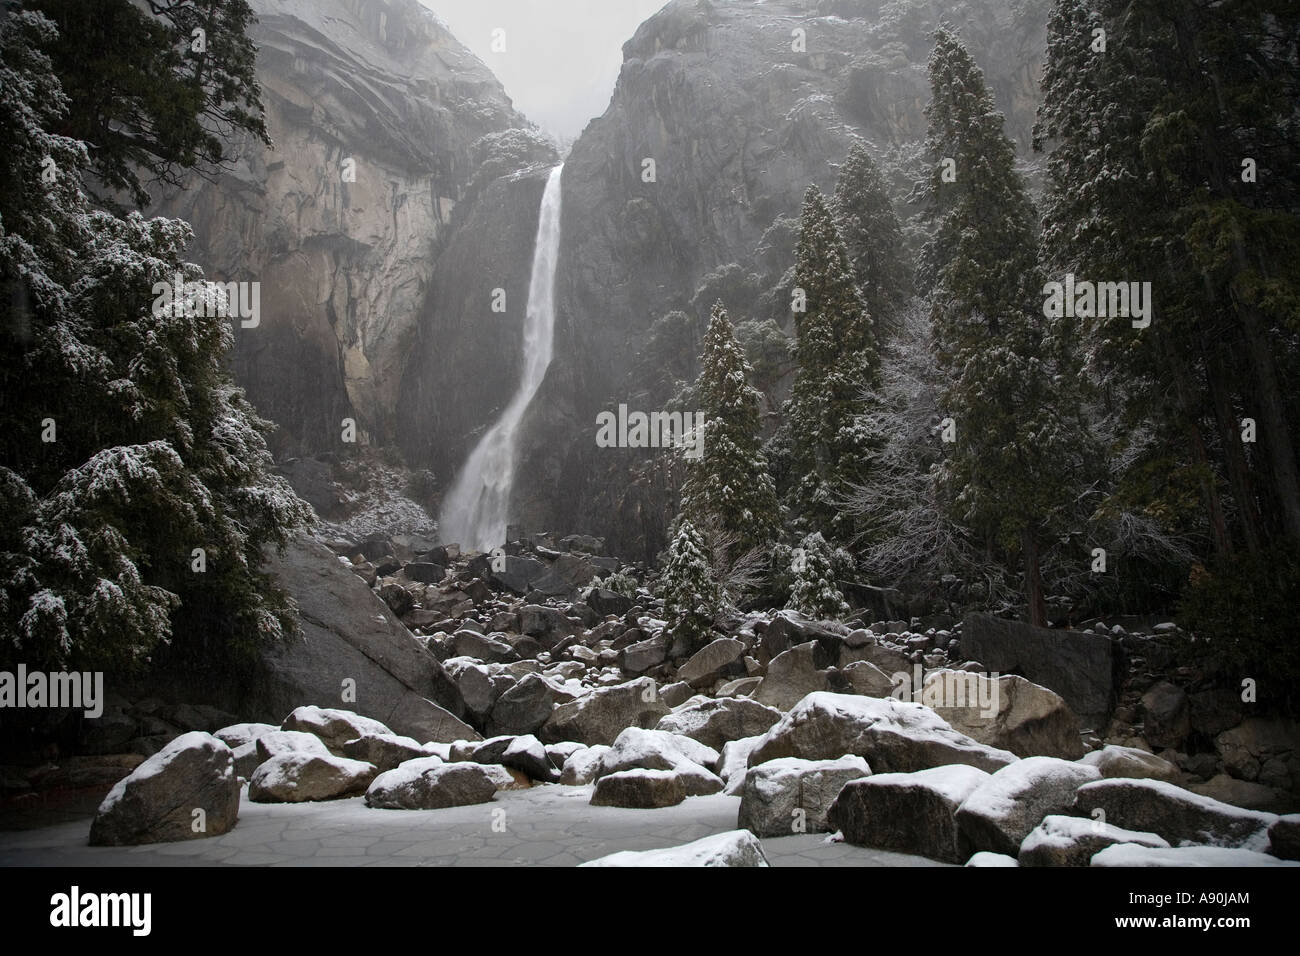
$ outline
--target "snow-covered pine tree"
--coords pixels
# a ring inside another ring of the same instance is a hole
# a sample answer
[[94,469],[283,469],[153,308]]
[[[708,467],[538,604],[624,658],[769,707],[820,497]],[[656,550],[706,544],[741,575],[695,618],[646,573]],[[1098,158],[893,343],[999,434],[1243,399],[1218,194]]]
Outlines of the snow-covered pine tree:
[[1041,577],[1042,552],[1062,531],[1076,496],[1075,485],[1087,444],[1087,430],[1071,375],[1062,374],[1063,357],[1044,317],[1033,209],[1015,165],[1014,150],[978,66],[955,35],[940,27],[928,66],[932,91],[927,148],[932,171],[925,186],[928,210],[937,227],[923,254],[924,274],[931,285],[935,356],[949,383],[942,397],[942,411],[955,429],[955,441],[938,473],[941,501],[992,552],[1021,565],[1029,620],[1045,624],[1046,609]]
[[196,666],[250,659],[240,653],[292,626],[289,604],[259,571],[263,546],[283,542],[289,530],[309,519],[310,511],[272,471],[263,422],[232,384],[223,362],[233,340],[229,319],[192,309],[155,308],[156,285],[184,277],[183,303],[217,305],[220,294],[180,257],[192,234],[184,222],[92,210],[81,189],[80,171],[88,161],[83,143],[50,133],[67,103],[41,47],[53,39],[52,24],[36,13],[8,11],[0,21],[0,172],[8,185],[0,194],[0,343],[7,360],[0,367],[0,627],[0,665],[23,660],[29,667],[128,670],[178,636],[177,654]]
[[870,464],[870,458],[878,442],[864,420],[864,396],[877,385],[878,359],[875,325],[857,288],[845,246],[826,201],[815,185],[805,193],[796,258],[796,293],[804,310],[795,309],[797,371],[780,433],[772,444],[782,451],[788,486],[786,500],[797,531],[822,528],[837,542],[848,542],[855,533],[852,518],[843,512],[843,500]]
[[821,620],[833,620],[845,616],[850,609],[836,583],[832,560],[832,549],[819,532],[813,532],[803,538],[794,552],[792,565],[793,581],[788,607],[810,618]]
[[864,143],[858,139],[852,147],[838,177],[833,202],[837,221],[859,289],[881,339],[887,338],[886,332],[895,328],[898,315],[909,297],[911,283],[911,269],[904,260],[904,243],[900,225],[884,182]]
[[754,549],[766,546],[778,533],[778,507],[769,468],[760,444],[759,392],[749,383],[752,371],[721,301],[713,307],[700,361],[701,374],[697,384],[699,408],[705,419],[703,453],[699,460],[685,462],[680,512],[699,529],[714,527],[734,540],[725,558],[737,558]]
[[720,609],[721,599],[708,557],[708,547],[703,535],[687,518],[678,522],[659,581],[658,595],[664,599],[668,627],[689,645],[698,644],[709,634],[714,620]]

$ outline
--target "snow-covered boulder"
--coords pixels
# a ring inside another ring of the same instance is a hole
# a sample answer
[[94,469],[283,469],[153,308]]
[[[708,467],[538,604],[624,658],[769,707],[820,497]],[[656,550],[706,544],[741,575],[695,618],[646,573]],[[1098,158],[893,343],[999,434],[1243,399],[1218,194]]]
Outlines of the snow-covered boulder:
[[632,727],[622,730],[602,759],[600,775],[638,768],[660,770],[671,770],[688,761],[710,770],[718,764],[719,756],[717,751],[691,738],[659,730],[648,730]]
[[114,785],[101,803],[92,822],[88,843],[93,846],[118,846],[197,839],[224,834],[234,827],[238,816],[240,786],[231,749],[216,737],[202,732],[190,732],[176,738]]
[[1169,847],[1168,842],[1154,834],[1125,830],[1097,820],[1061,815],[1048,815],[1022,842],[1017,859],[1020,866],[1088,866],[1094,854],[1111,845],[1122,843],[1130,843],[1148,847]]
[[392,769],[406,761],[429,755],[428,751],[413,738],[391,734],[365,734],[360,737],[347,741],[343,746],[343,752],[345,757],[373,764],[380,772]]
[[1091,866],[1103,867],[1266,867],[1273,866],[1300,867],[1300,863],[1281,860],[1268,854],[1245,849],[1194,845],[1163,848],[1146,847],[1132,843],[1121,843],[1105,848],[1092,857]]
[[667,770],[631,769],[603,776],[597,781],[590,803],[594,805],[642,809],[649,809],[671,806],[681,803],[687,795],[683,782],[677,773]]
[[484,764],[496,764],[522,772],[533,780],[555,783],[560,781],[560,770],[553,765],[545,747],[535,735],[528,734],[515,736],[509,735],[495,737],[474,745],[468,756],[469,761]]
[[321,739],[314,734],[298,731],[286,731],[276,730],[263,734],[251,742],[260,763],[275,757],[295,752],[313,754],[330,754],[329,749]]
[[758,839],[749,830],[737,830],[706,837],[681,846],[645,851],[621,851],[580,865],[589,867],[764,867],[769,865]]
[[1015,675],[1004,675],[996,678],[980,673],[943,669],[927,674],[923,685],[921,703],[928,705],[957,731],[985,744],[1010,751],[1018,756],[1047,756],[1074,760],[1084,754],[1078,719],[1061,697],[1053,691]]
[[746,647],[743,642],[734,638],[719,638],[706,645],[689,658],[678,670],[677,679],[698,688],[709,688],[721,678],[746,676],[743,661]]
[[491,800],[500,787],[484,766],[472,763],[445,763],[438,757],[426,757],[409,761],[376,777],[365,792],[366,806],[381,809],[418,810],[444,808],[483,803]]
[[763,739],[761,735],[730,741],[723,745],[718,766],[718,773],[725,783],[725,792],[731,796],[741,793],[747,771],[749,755],[757,744]]
[[644,677],[636,680],[596,689],[578,700],[556,707],[537,735],[545,742],[576,741],[589,745],[600,744],[611,745],[622,730],[631,727],[652,728],[671,711],[658,697],[654,679]]
[[258,802],[276,803],[318,801],[336,799],[357,795],[365,790],[377,773],[376,767],[370,763],[332,755],[301,752],[292,752],[274,757],[260,764],[249,781],[249,799]]
[[1003,854],[994,853],[989,851],[980,851],[973,854],[965,864],[966,867],[997,868],[1016,867],[1020,865],[1016,858]]
[[791,756],[806,759],[834,759],[847,753],[864,757],[876,772],[907,772],[950,764],[967,764],[991,772],[1018,760],[1014,754],[978,743],[953,729],[932,710],[917,703],[817,691],[804,697],[770,730],[749,757],[750,768],[772,759]]
[[1275,814],[1244,809],[1194,793],[1164,781],[1145,779],[1112,778],[1086,784],[1077,791],[1073,814],[1090,817],[1100,808],[1106,822],[1126,829],[1156,833],[1175,846],[1187,843],[1240,848],[1263,852],[1269,847],[1268,829],[1279,819]]
[[846,755],[836,760],[805,760],[797,758],[781,758],[761,764],[747,771],[742,791],[737,826],[751,831],[760,836],[786,836],[797,833],[826,831],[828,810],[847,783],[870,775],[870,767],[861,757]]
[[760,735],[770,729],[781,717],[780,711],[747,698],[719,698],[697,697],[685,702],[659,721],[655,729],[689,737],[715,749],[720,749],[729,741]]
[[1049,814],[1065,811],[1071,807],[1078,787],[1101,777],[1096,768],[1075,762],[1048,757],[1028,757],[995,772],[966,798],[956,812],[957,825],[973,849],[1017,855],[1024,839]]
[[278,730],[277,726],[267,723],[237,723],[214,731],[213,736],[220,740],[233,750],[254,741],[259,737]]
[[344,744],[349,740],[355,739],[367,734],[378,735],[392,735],[392,730],[380,721],[345,710],[312,706],[301,706],[291,712],[282,723],[281,730],[313,733],[322,740],[332,753],[342,756]]
[[906,773],[878,774],[846,784],[828,811],[828,825],[841,832],[847,842],[857,845],[920,855],[951,863],[960,863],[970,856],[970,848],[961,835],[955,818],[956,810],[967,797],[991,776],[985,771],[962,763]]
[[1100,771],[1103,778],[1155,779],[1176,782],[1182,777],[1176,765],[1160,757],[1140,749],[1111,744],[1081,757],[1080,762],[1094,766]]
[[593,782],[599,775],[604,756],[611,748],[606,745],[596,745],[573,752],[565,761],[561,774],[561,784],[579,786]]

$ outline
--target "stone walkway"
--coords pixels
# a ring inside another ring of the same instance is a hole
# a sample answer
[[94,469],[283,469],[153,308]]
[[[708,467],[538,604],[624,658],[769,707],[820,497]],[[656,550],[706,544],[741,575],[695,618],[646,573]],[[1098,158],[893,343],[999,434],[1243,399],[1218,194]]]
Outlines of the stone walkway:
[[[679,806],[651,811],[589,806],[591,787],[538,786],[527,790],[501,792],[487,804],[429,811],[373,810],[360,799],[289,805],[255,804],[243,799],[238,824],[228,835],[181,843],[122,848],[86,847],[89,820],[0,835],[0,866],[185,866],[189,865],[352,866],[570,866],[620,850],[645,850],[677,845],[736,828],[739,798],[721,794],[689,798]],[[765,855],[774,866],[943,866],[925,858],[826,842],[826,833],[763,839]]]

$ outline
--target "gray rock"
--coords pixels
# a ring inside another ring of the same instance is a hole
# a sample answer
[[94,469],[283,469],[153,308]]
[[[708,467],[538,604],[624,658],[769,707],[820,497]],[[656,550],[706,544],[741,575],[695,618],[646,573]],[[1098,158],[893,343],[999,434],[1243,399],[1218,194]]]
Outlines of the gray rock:
[[662,634],[629,645],[620,650],[619,666],[627,673],[639,674],[664,662],[668,654],[668,638]]
[[412,738],[403,736],[386,734],[368,734],[346,742],[343,748],[344,757],[372,764],[381,772],[393,769],[405,761],[427,756],[427,752],[421,744]]
[[752,696],[756,701],[786,711],[811,693],[828,690],[827,669],[817,667],[817,643],[807,642],[786,650],[771,660],[760,685]]
[[445,763],[435,756],[407,762],[376,777],[365,792],[366,806],[379,809],[414,810],[436,809],[484,803],[492,800],[499,787],[496,778],[486,767],[472,763]]
[[540,729],[551,715],[558,701],[558,693],[545,678],[536,674],[527,674],[496,700],[487,723],[487,732],[493,736],[511,734],[530,734]]
[[345,742],[368,734],[389,735],[393,732],[383,723],[347,710],[309,706],[295,708],[281,723],[281,730],[315,734],[333,754],[342,755]]
[[544,746],[534,735],[527,735],[494,737],[476,745],[472,750],[468,759],[478,764],[496,764],[525,773],[530,779],[553,783],[560,782],[560,770],[553,765]]
[[[188,840],[224,834],[233,828],[238,818],[240,787],[230,747],[214,737],[201,731],[181,735],[117,782],[101,802],[90,827],[90,846],[117,846]],[[195,822],[202,818],[204,827],[196,832]],[[196,817],[195,810],[203,810],[202,817]]]
[[742,641],[732,638],[721,638],[713,641],[697,652],[678,669],[677,678],[696,687],[707,687],[713,685],[719,678],[745,676],[742,660],[746,647]]
[[1267,849],[1269,828],[1278,818],[1275,814],[1242,809],[1192,792],[1163,781],[1114,778],[1086,784],[1077,791],[1073,814],[1094,818],[1094,811],[1100,809],[1104,815],[1104,822],[1130,830],[1155,833],[1174,845],[1195,843],[1260,851]]
[[215,730],[214,735],[233,750],[254,741],[259,737],[279,730],[277,725],[266,723],[237,723]]
[[612,614],[620,617],[628,612],[633,605],[633,601],[624,595],[604,588],[593,588],[585,593],[585,602],[601,617]]
[[1131,843],[1148,847],[1169,847],[1168,842],[1155,834],[1130,831],[1089,819],[1059,815],[1048,815],[1022,842],[1017,859],[1020,867],[1055,866],[1082,867],[1090,865],[1091,857],[1106,847],[1119,843]]
[[768,760],[791,756],[806,759],[832,759],[848,753],[863,756],[877,773],[908,772],[946,764],[961,763],[993,771],[1018,760],[1013,754],[983,745],[955,731],[933,711],[917,703],[828,693],[813,693],[804,698],[773,727],[750,756],[750,767]]
[[843,692],[881,698],[889,697],[894,686],[891,676],[876,665],[866,660],[859,660],[851,663],[840,672],[847,684],[846,688]]
[[660,770],[632,769],[606,775],[597,780],[590,802],[593,806],[607,806],[640,809],[650,809],[671,806],[681,803],[688,795],[680,777],[672,771]]
[[850,781],[869,776],[871,772],[867,762],[859,757],[847,755],[836,760],[803,760],[796,758],[781,758],[748,769],[743,786],[737,826],[750,830],[759,837],[784,836],[806,832],[823,832],[827,830],[827,812],[845,785]]
[[681,705],[658,722],[656,729],[690,737],[716,750],[729,741],[761,735],[771,728],[781,717],[780,711],[746,698],[700,698]]
[[668,732],[630,727],[623,730],[603,757],[600,771],[601,775],[634,769],[675,770],[688,761],[710,771],[718,764],[719,756],[717,751],[693,739]]
[[599,573],[598,566],[583,557],[573,554],[561,554],[551,565],[547,573],[531,584],[534,590],[550,596],[567,596],[575,594],[578,590],[588,585]]
[[561,783],[570,786],[579,786],[594,782],[600,774],[604,756],[611,748],[606,745],[594,745],[574,752],[565,760],[561,774]]
[[273,757],[259,765],[249,780],[249,799],[255,802],[297,802],[320,801],[348,797],[362,793],[374,778],[378,768],[370,763],[326,754],[319,754],[297,751]]
[[1291,814],[1281,817],[1270,825],[1269,832],[1270,845],[1269,852],[1273,855],[1282,859],[1291,860],[1300,860],[1300,814]]
[[581,626],[564,615],[560,610],[542,605],[528,604],[519,610],[519,627],[521,632],[538,638],[546,647],[554,646],[561,638],[569,635],[581,633]]
[[1143,721],[1143,736],[1152,746],[1161,748],[1181,746],[1191,729],[1189,701],[1184,689],[1163,680],[1150,688],[1141,698]]
[[545,742],[552,743],[570,740],[588,744],[612,744],[620,732],[627,727],[652,728],[671,711],[658,697],[655,682],[648,677],[596,690],[578,700],[557,707],[537,735]]
[[988,745],[1007,750],[1021,757],[1046,756],[1072,760],[1081,757],[1084,752],[1078,720],[1061,697],[1054,692],[1015,675],[1004,675],[995,679],[987,675],[943,669],[927,674],[923,685],[921,702],[931,707],[956,730]]
[[1079,786],[1100,779],[1100,772],[1091,766],[1049,757],[1029,757],[1001,769],[994,773],[966,798],[956,812],[957,825],[973,849],[1017,855],[1022,841],[1048,815],[1070,809]]
[[971,847],[959,829],[955,817],[957,809],[970,794],[991,777],[986,771],[964,765],[949,765],[907,773],[879,774],[846,784],[828,811],[828,825],[842,832],[847,842],[857,845],[920,855],[950,863],[961,863],[971,855]]
[[1059,694],[1087,728],[1104,727],[1115,705],[1118,675],[1121,669],[1121,649],[1105,636],[1080,632],[1041,628],[980,613],[971,613],[964,619],[961,649],[965,656],[982,662],[987,670],[1018,674]]
[[453,636],[454,648],[456,655],[473,658],[480,661],[495,663],[505,663],[519,660],[519,655],[509,643],[468,630],[459,630]]
[[679,681],[662,687],[659,692],[660,699],[670,708],[674,708],[684,703],[692,697],[694,692],[689,684]]
[[274,730],[261,735],[250,743],[259,763],[285,754],[297,752],[322,755],[330,753],[329,748],[316,734],[300,731],[284,731]]
[[1088,754],[1081,758],[1080,762],[1096,767],[1104,778],[1118,777],[1140,779],[1155,779],[1176,782],[1182,777],[1177,766],[1158,756],[1136,748],[1108,745],[1101,749]]

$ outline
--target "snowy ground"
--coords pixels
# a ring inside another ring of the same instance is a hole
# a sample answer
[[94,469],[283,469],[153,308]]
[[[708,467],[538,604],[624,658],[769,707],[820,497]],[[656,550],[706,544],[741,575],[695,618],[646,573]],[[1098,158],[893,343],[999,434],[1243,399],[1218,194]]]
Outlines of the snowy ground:
[[[690,798],[675,807],[647,810],[589,806],[592,787],[539,786],[527,790],[499,792],[490,803],[442,810],[395,811],[367,809],[361,798],[306,804],[258,804],[242,799],[238,826],[223,836],[180,843],[118,848],[87,847],[88,819],[24,832],[0,833],[0,866],[166,866],[187,865],[462,866],[573,865],[620,850],[642,850],[673,846],[736,828],[739,798],[721,794]],[[925,858],[825,842],[827,834],[806,834],[761,841],[771,865],[806,866],[943,866]]]

